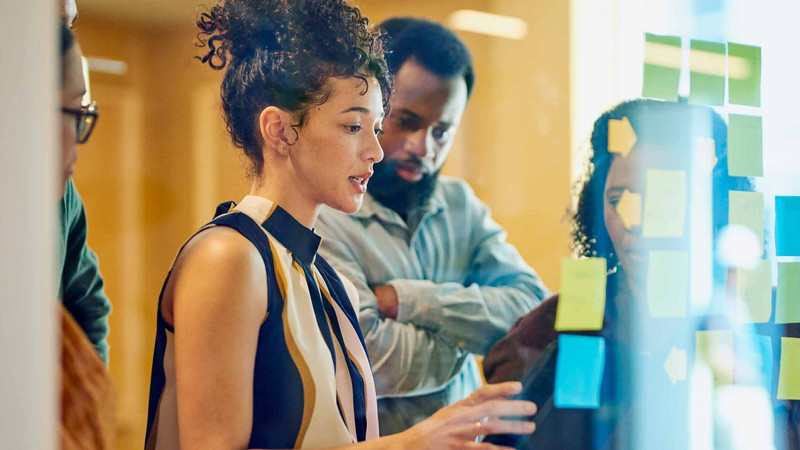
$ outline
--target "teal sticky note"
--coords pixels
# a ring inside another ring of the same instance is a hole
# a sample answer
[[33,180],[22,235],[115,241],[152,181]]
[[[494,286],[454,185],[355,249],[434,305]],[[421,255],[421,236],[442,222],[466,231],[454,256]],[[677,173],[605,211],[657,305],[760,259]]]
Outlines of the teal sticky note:
[[559,408],[595,408],[599,406],[600,392],[605,362],[605,341],[602,337],[584,336],[561,334],[558,339],[558,353],[556,365],[556,374],[554,400],[555,406]]
[[555,324],[555,329],[559,331],[572,330],[598,330],[602,328],[606,299],[606,283],[607,263],[604,258],[587,258],[579,259],[563,258],[561,265],[561,282],[562,288],[557,305]]
[[680,78],[681,58],[681,38],[676,36],[661,36],[647,33],[645,37],[644,78],[642,96],[672,101],[676,101],[678,97],[678,90]]
[[725,80],[726,76],[726,44],[695,40],[691,40],[690,45],[690,88],[689,103],[718,106],[724,105]]
[[645,202],[643,214],[642,235],[648,238],[660,238],[683,237],[686,218],[687,190],[686,173],[680,170],[671,170],[649,169],[646,174],[646,185]]
[[763,176],[762,117],[730,114],[728,132],[728,171],[731,176]]
[[761,260],[754,270],[737,269],[736,274],[737,293],[738,301],[736,305],[736,318],[738,323],[765,323],[769,321],[772,311],[772,273],[770,260]]
[[800,233],[798,233],[798,224],[800,224],[800,196],[775,196],[775,203],[776,218],[775,228],[776,256],[800,256]]
[[729,224],[743,225],[753,231],[760,244],[761,251],[763,254],[764,236],[764,198],[762,193],[758,192],[729,191]]
[[689,281],[689,257],[686,251],[650,251],[648,255],[647,274],[647,299],[651,317],[685,317],[687,313]]
[[757,107],[761,105],[761,47],[729,43],[728,48],[729,99],[729,103]]
[[787,262],[785,263],[778,263],[778,269],[777,294],[775,310],[775,324],[794,323],[800,323],[800,262]]
[[771,337],[759,335],[752,333],[736,333],[734,337],[735,354],[734,369],[734,384],[763,386],[769,392],[771,391],[772,381],[773,355]]

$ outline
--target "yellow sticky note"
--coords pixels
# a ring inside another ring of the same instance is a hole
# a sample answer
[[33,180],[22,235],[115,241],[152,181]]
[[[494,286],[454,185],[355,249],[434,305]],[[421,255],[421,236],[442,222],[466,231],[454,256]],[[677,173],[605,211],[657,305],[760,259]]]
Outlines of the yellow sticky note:
[[605,258],[591,258],[579,259],[563,258],[561,264],[561,281],[562,289],[558,299],[555,323],[555,330],[560,331],[583,330],[598,330],[602,328],[606,297],[606,280],[607,264]]
[[659,238],[682,237],[684,233],[686,214],[687,191],[686,174],[683,170],[667,170],[649,169],[647,174],[642,236],[650,238]]
[[781,348],[780,367],[777,398],[781,400],[800,400],[800,338],[781,337]]
[[625,189],[620,197],[616,206],[617,212],[624,225],[627,229],[631,229],[634,226],[641,225],[642,203],[641,194],[633,193]]
[[618,153],[625,157],[631,152],[637,140],[637,137],[627,117],[623,117],[619,120],[611,118],[608,122],[608,151],[611,153]]
[[707,330],[696,332],[695,364],[704,364],[711,370],[716,386],[733,383],[734,378],[734,335],[732,330]]
[[736,277],[738,300],[736,310],[736,318],[739,323],[764,323],[768,322],[771,315],[772,305],[772,282],[771,262],[768,260],[761,260],[756,268],[751,271],[737,268]]
[[698,137],[696,143],[696,150],[695,159],[697,166],[701,168],[702,173],[711,173],[716,165],[718,159],[715,152],[715,142],[713,138],[703,137]]

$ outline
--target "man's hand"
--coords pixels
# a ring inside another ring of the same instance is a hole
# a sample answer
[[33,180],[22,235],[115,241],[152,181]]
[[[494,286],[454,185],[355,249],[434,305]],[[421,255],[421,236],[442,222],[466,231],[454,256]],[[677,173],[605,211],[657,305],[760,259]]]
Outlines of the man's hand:
[[396,289],[391,285],[381,285],[373,287],[373,291],[377,299],[378,310],[383,317],[392,319],[396,319],[398,307],[398,299]]

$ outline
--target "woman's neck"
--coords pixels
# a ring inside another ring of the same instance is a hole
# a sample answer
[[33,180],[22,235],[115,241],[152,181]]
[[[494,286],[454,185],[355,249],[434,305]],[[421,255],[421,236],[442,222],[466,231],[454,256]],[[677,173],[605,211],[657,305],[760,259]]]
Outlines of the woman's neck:
[[260,196],[268,199],[278,205],[291,215],[296,220],[301,224],[312,230],[322,205],[316,203],[303,196],[297,188],[274,177],[270,177],[269,179],[257,178],[253,183],[250,191],[250,195]]

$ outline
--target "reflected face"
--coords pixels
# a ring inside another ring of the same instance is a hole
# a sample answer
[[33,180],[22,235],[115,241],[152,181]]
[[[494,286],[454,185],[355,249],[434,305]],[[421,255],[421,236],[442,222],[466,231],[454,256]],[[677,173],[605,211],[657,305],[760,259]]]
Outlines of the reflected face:
[[[65,55],[63,60],[64,76],[61,93],[61,108],[81,109],[83,98],[86,92],[86,82],[82,65],[82,53],[79,45],[75,42]],[[77,160],[77,142],[76,117],[72,114],[61,112],[61,141],[62,147],[61,157],[62,177],[61,182],[62,196],[64,186],[68,178],[72,175],[74,165]]]
[[674,168],[675,162],[669,151],[647,146],[638,146],[626,157],[615,155],[609,169],[603,194],[603,202],[604,222],[615,252],[633,290],[641,292],[646,285],[647,261],[648,248],[643,241],[641,234],[641,225],[633,225],[629,230],[624,224],[617,207],[625,189],[641,196],[643,204],[646,193],[647,169],[659,169]]
[[422,180],[424,176],[433,174],[441,168],[452,144],[453,138],[467,103],[467,92],[466,83],[461,75],[447,79],[443,79],[424,68],[413,58],[405,62],[397,72],[391,102],[391,111],[385,122],[385,133],[380,142],[387,156],[384,164],[392,164],[392,173],[405,182],[414,183]]
[[[380,85],[374,78],[368,78],[368,90],[364,94],[364,81],[356,78],[332,78],[329,82],[332,90],[329,98],[324,104],[313,106],[309,111],[304,125],[297,128],[297,140],[289,149],[297,188],[299,193],[314,204],[323,204],[348,213],[355,212],[360,208],[369,179],[373,172],[373,164],[384,158],[378,139],[384,115]],[[292,142],[295,134],[289,129],[287,139]]]

